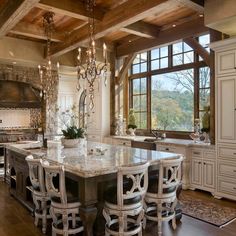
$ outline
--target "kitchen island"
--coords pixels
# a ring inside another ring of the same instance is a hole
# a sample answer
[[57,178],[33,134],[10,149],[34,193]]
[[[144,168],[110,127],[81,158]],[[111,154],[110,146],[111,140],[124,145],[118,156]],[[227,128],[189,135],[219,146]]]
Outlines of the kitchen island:
[[[94,235],[93,230],[95,230],[97,235],[105,225],[98,222],[102,211],[103,203],[103,195],[107,185],[116,179],[116,174],[119,168],[125,166],[133,166],[148,162],[150,163],[150,168],[157,168],[158,164],[160,160],[178,158],[179,154],[161,152],[142,149],[104,144],[91,142],[87,142],[87,147],[83,149],[73,148],[67,149],[62,147],[59,143],[55,142],[50,144],[47,149],[42,148],[39,143],[34,143],[7,145],[7,154],[9,161],[9,170],[12,176],[14,173],[16,184],[16,192],[17,190],[17,185],[23,192],[25,191],[24,187],[17,184],[18,179],[23,179],[23,183],[27,181],[28,170],[27,164],[24,159],[27,155],[32,154],[37,158],[42,158],[56,165],[64,165],[66,173],[66,177],[71,180],[71,186],[73,191],[76,191],[80,199],[81,204],[80,213],[85,229],[85,235]],[[22,174],[17,173],[20,168],[21,170]],[[19,194],[14,195],[19,197]],[[18,163],[19,168],[16,166]]]

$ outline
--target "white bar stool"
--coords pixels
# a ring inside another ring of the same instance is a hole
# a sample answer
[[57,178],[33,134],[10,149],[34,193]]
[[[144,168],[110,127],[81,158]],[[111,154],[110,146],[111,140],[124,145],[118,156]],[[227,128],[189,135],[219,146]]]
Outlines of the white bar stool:
[[40,218],[42,221],[42,231],[45,235],[46,231],[47,225],[47,219],[50,219],[51,217],[49,213],[50,202],[50,198],[47,193],[46,191],[45,184],[44,173],[42,165],[41,166],[42,159],[35,159],[32,155],[28,155],[25,160],[27,161],[29,168],[29,175],[32,186],[32,194],[33,200],[35,207],[34,213],[35,217],[35,225],[38,226],[39,220]]
[[143,199],[147,189],[148,183],[148,170],[149,162],[144,164],[135,166],[119,168],[117,175],[117,186],[113,186],[107,189],[105,196],[105,203],[103,211],[104,218],[106,219],[105,232],[105,236],[112,235],[136,235],[134,234],[142,235],[142,220],[144,215],[143,204]]
[[146,220],[154,221],[158,223],[158,236],[162,235],[162,222],[172,220],[172,226],[175,230],[176,226],[175,210],[177,203],[176,191],[180,183],[181,179],[181,164],[183,160],[182,156],[178,157],[178,158],[170,160],[161,160],[159,167],[159,173],[155,178],[149,179],[149,184],[147,192],[145,198],[145,202],[144,206],[145,210],[145,214],[143,226],[145,229],[146,225]]
[[[76,234],[84,230],[81,220],[79,216],[79,211],[80,203],[77,196],[75,197],[66,192],[64,166],[50,166],[49,162],[45,161],[42,164],[45,171],[45,177],[46,187],[48,194],[51,198],[51,203],[50,212],[53,220],[52,225],[52,236],[57,236],[55,235],[59,234],[66,236],[73,234]],[[55,186],[55,181],[58,176],[58,186]]]

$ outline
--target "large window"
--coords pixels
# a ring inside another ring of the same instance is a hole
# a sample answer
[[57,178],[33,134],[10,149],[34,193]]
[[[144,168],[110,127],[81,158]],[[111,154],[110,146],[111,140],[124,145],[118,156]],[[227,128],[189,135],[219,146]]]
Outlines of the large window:
[[141,72],[146,72],[147,70],[147,52],[143,52],[145,53],[141,53],[137,55],[133,62],[132,67],[131,73],[134,74],[143,73]]
[[167,47],[163,47],[155,49],[151,51],[151,70],[161,69],[163,68],[167,68],[168,66],[168,47],[166,46]]
[[181,42],[173,44],[173,66],[181,65],[189,63],[193,63],[194,61],[194,53],[192,48],[185,43],[184,42]]
[[135,112],[136,122],[138,124],[136,124],[139,129],[146,129],[147,127],[147,78],[137,78],[132,80],[132,106]]
[[193,124],[194,104],[193,95],[194,97],[194,86],[193,69],[188,69],[190,70],[186,70],[152,76],[151,79],[152,88],[151,93],[151,119],[152,129],[168,130],[173,131],[192,131]]
[[201,67],[199,70],[199,115],[200,119],[202,117],[204,112],[206,108],[210,106],[210,71],[209,67]]
[[[210,69],[197,53],[188,45],[183,42],[176,42],[178,43],[154,49],[137,55],[131,67],[130,80],[130,107],[134,109],[138,128],[147,130],[152,129],[156,129],[176,132],[180,131],[187,132],[192,132],[194,128],[194,119],[202,117],[204,111],[210,104]],[[207,50],[209,50],[208,46],[209,42],[209,35],[204,35],[197,38],[198,42]]]

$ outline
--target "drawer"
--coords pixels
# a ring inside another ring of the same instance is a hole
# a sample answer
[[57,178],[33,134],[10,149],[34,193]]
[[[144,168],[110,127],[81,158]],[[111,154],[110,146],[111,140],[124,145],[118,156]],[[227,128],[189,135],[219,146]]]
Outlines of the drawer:
[[192,148],[191,153],[192,158],[202,158],[203,156],[203,151],[200,149],[193,149]]
[[99,135],[87,135],[87,139],[88,141],[97,142],[101,142],[101,136]]
[[158,145],[157,143],[157,150],[160,151],[174,153],[181,154],[185,156],[186,155],[185,153],[185,149],[179,147],[175,147],[166,145],[167,146],[162,145]]
[[219,158],[227,158],[236,159],[236,148],[231,147],[219,146],[218,150],[218,154]]
[[236,177],[236,165],[229,163],[219,163],[218,166],[218,174],[222,176],[232,177]]
[[129,140],[113,139],[113,143],[114,145],[127,146],[131,147],[131,141]]
[[215,151],[207,150],[208,151],[204,151],[203,156],[205,160],[206,158],[209,159],[216,159],[216,152]]
[[219,178],[218,181],[218,191],[224,193],[236,195],[236,185],[235,180],[234,178],[230,179],[232,178]]

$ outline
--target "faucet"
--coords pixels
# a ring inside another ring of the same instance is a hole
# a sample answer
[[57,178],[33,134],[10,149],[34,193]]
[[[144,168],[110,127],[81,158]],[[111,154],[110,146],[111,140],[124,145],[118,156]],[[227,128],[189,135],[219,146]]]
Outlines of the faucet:
[[155,137],[156,139],[161,138],[162,135],[161,132],[160,132],[157,130],[151,130],[151,132]]

